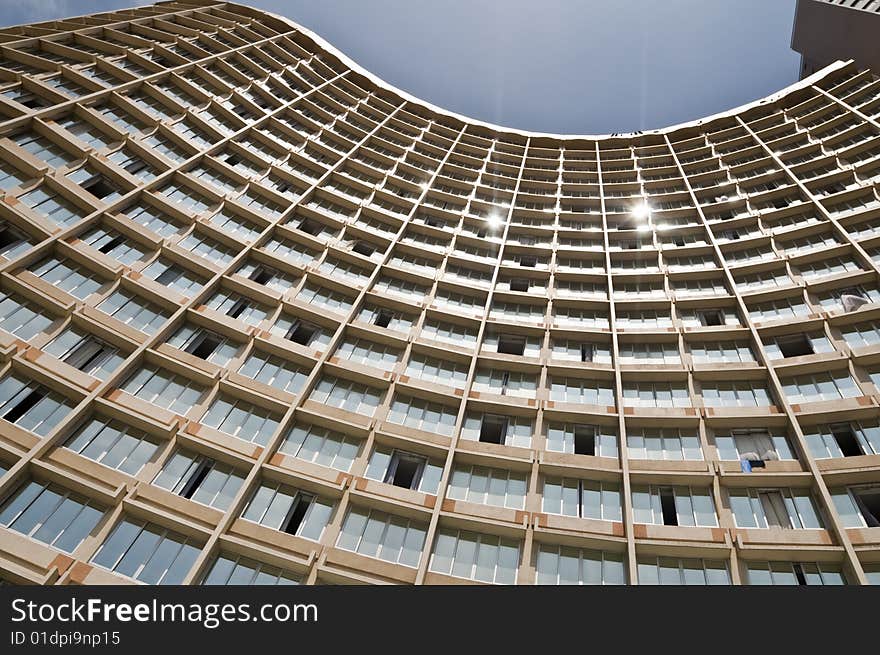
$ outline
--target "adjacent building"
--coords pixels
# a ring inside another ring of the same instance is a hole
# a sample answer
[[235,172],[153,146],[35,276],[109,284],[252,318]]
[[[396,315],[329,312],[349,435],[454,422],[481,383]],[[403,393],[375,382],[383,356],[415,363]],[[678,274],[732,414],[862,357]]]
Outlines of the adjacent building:
[[862,584],[880,581],[880,83],[854,65],[836,63],[760,102],[692,123],[632,135],[587,136],[529,133],[474,121],[412,98],[364,71],[323,40],[287,19],[236,4],[189,0],[0,30],[0,579],[11,584],[355,584]]
[[838,60],[853,60],[862,68],[869,68],[876,73],[880,70],[880,0],[798,0],[797,4],[792,37],[792,48],[801,54],[801,78],[806,77]]

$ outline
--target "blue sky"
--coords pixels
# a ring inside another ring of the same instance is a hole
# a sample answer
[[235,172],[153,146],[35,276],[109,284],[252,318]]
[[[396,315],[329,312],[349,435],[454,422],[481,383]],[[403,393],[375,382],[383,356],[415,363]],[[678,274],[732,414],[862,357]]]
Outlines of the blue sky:
[[[451,0],[250,0],[249,4],[282,14],[318,33],[372,73],[418,97],[458,113],[509,127],[558,133],[600,134],[662,127],[722,111],[770,94],[797,80],[799,56],[789,49],[795,0]],[[147,3],[140,0],[0,0],[0,23],[8,25],[89,13]]]

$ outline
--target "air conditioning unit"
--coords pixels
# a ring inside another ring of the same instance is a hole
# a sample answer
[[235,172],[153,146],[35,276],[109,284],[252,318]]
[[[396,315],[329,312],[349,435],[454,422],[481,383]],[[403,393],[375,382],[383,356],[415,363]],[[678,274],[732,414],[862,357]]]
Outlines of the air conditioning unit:
[[861,296],[849,294],[842,294],[840,298],[844,311],[850,312],[860,308],[865,304],[869,302],[868,299]]

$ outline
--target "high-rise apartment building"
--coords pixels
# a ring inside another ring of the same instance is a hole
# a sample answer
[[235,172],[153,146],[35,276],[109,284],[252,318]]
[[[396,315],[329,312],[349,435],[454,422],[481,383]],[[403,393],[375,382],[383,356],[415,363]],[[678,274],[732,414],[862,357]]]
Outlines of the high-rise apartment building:
[[792,39],[792,48],[801,54],[801,78],[805,77],[838,60],[853,60],[862,68],[869,68],[876,73],[880,71],[880,0],[798,0],[796,9]]
[[0,579],[15,584],[175,583],[860,584],[880,581],[880,83],[853,65],[836,64],[760,102],[681,126],[619,136],[559,136],[507,129],[458,116],[410,97],[362,70],[319,37],[283,18],[236,4],[189,0],[0,30]]

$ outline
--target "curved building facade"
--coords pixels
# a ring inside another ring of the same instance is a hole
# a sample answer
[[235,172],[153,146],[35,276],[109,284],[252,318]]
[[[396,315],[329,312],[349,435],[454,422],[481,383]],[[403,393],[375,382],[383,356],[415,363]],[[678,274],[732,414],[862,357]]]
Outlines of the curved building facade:
[[76,584],[122,583],[865,584],[880,577],[880,82],[851,64],[835,64],[765,100],[690,124],[627,135],[569,136],[520,132],[457,116],[408,96],[372,76],[316,36],[285,19],[236,4],[186,1],[0,30],[0,579],[9,583]]

